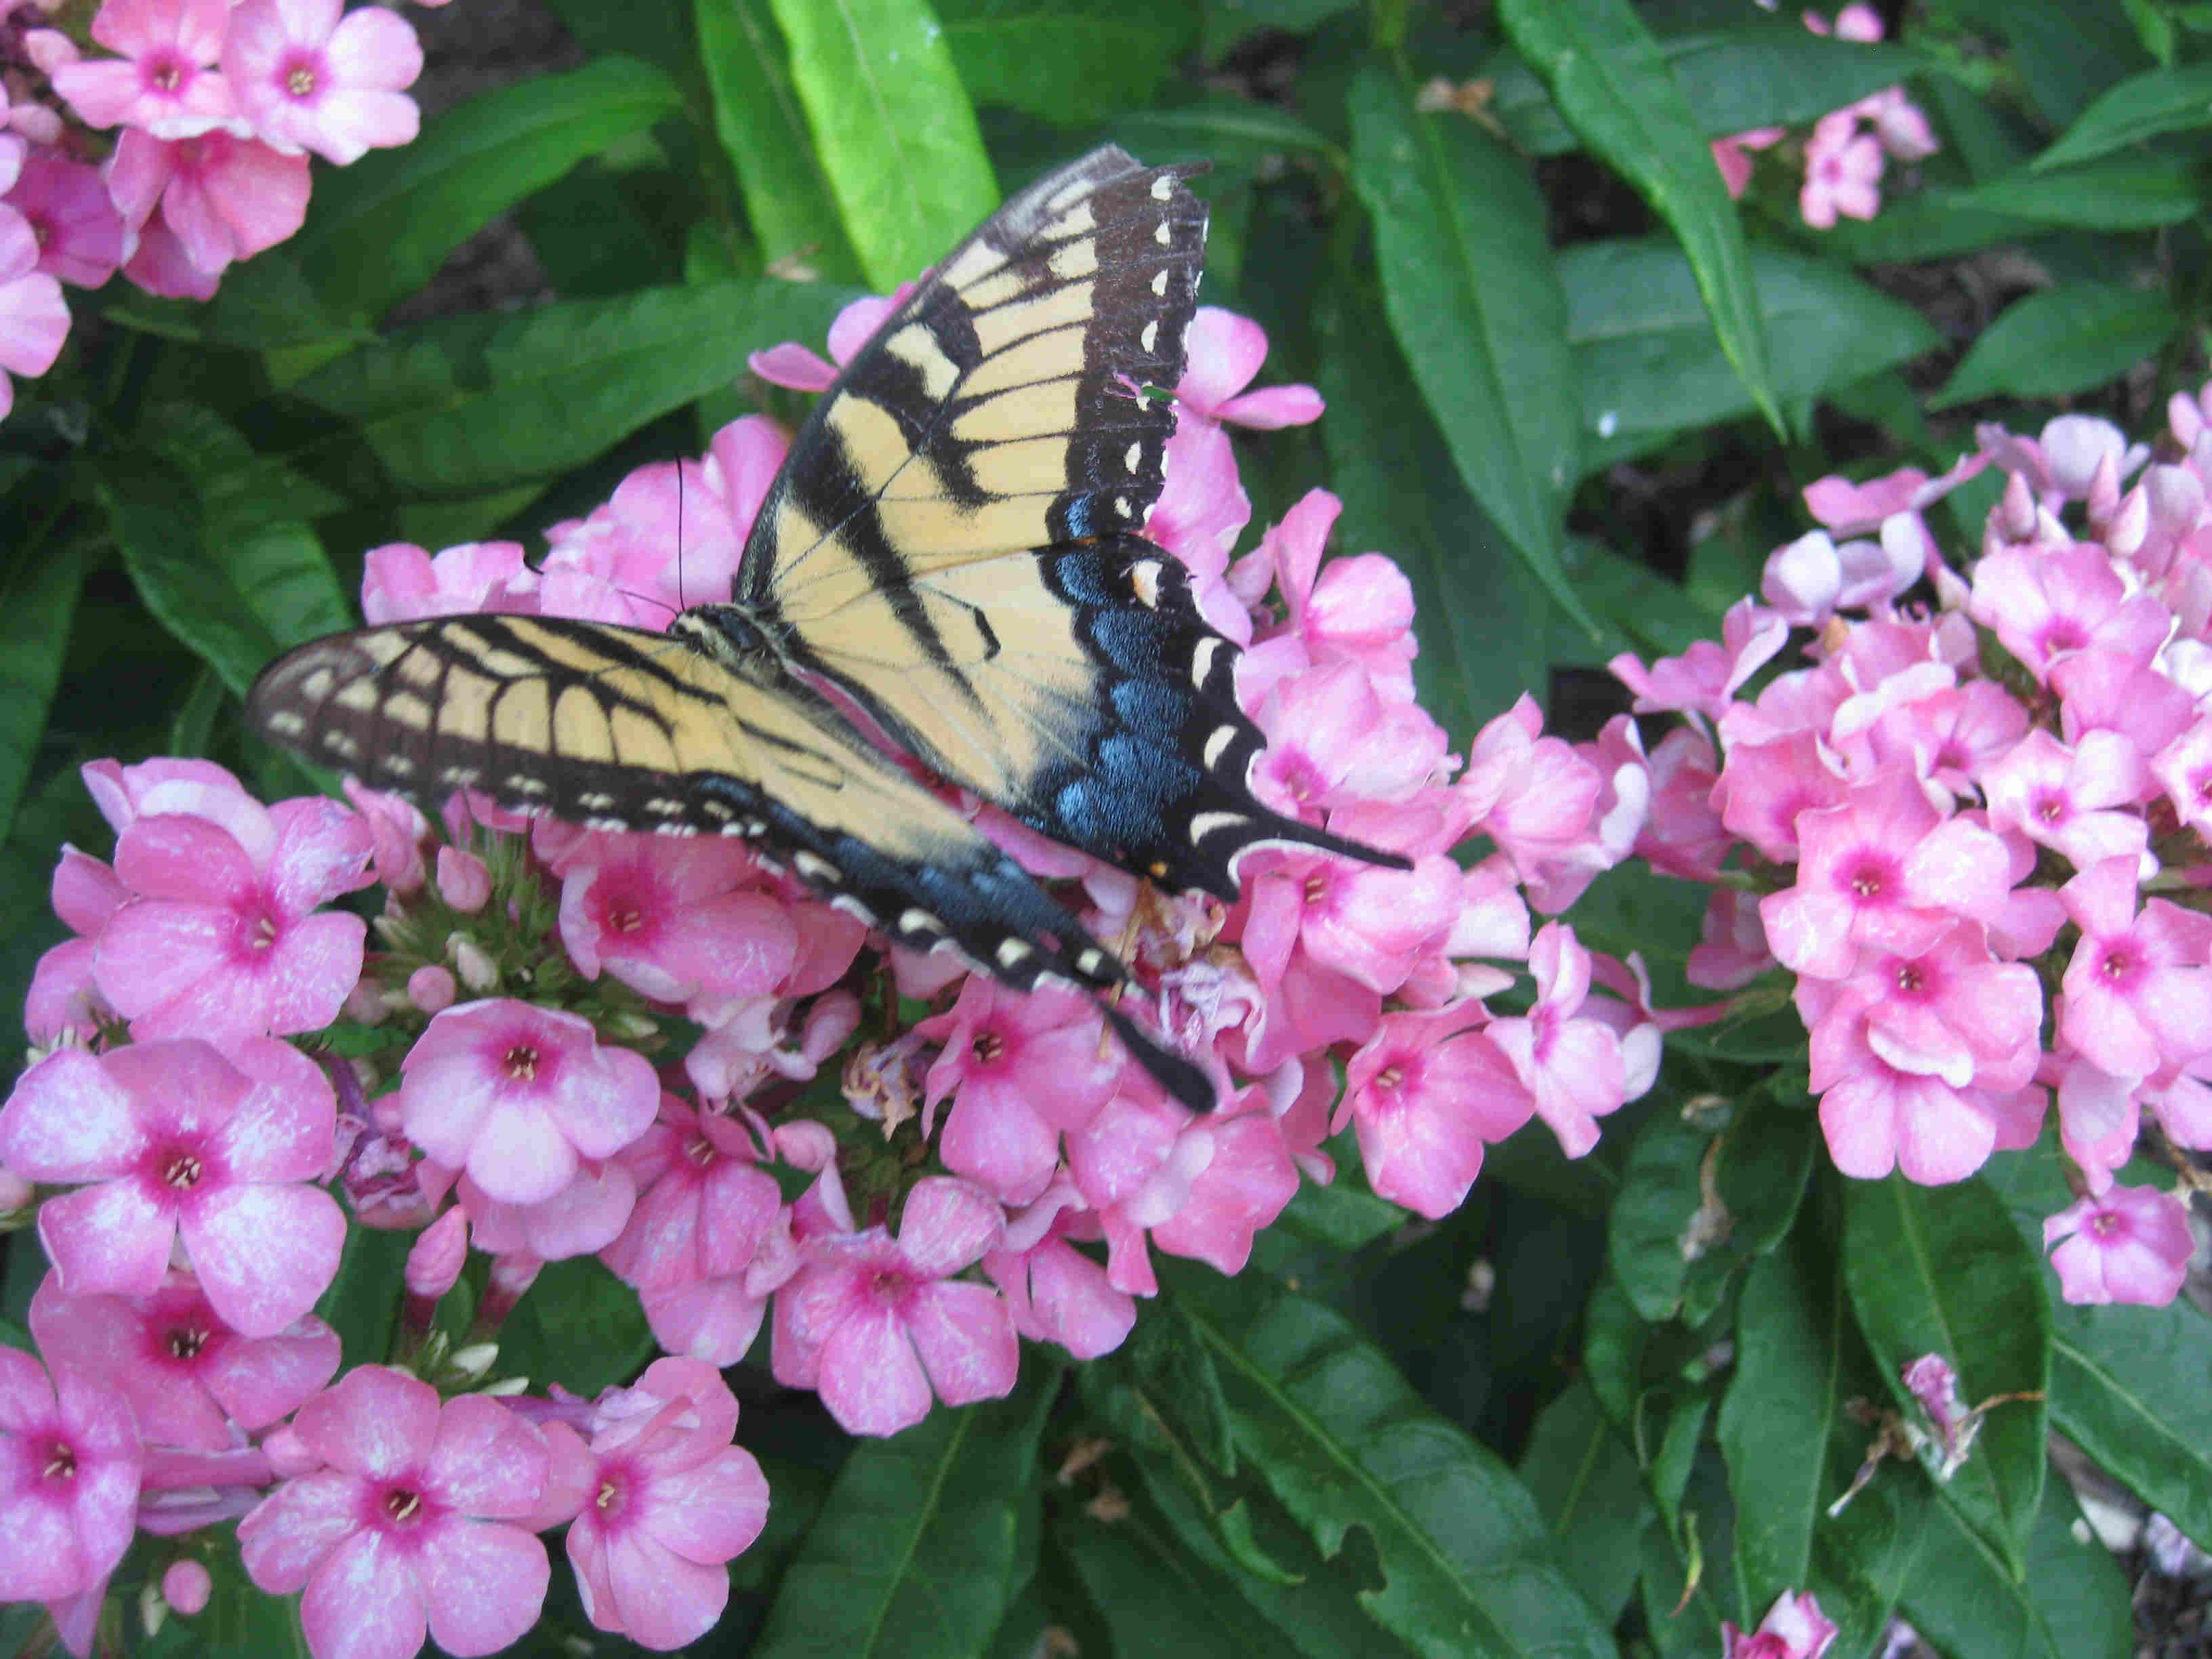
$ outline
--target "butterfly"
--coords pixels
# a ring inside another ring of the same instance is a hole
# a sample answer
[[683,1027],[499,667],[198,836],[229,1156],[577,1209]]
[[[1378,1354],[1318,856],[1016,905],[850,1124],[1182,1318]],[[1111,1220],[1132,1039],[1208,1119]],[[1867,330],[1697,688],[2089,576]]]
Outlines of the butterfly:
[[267,739],[430,808],[459,788],[599,830],[741,837],[760,858],[907,947],[950,950],[1016,990],[1057,981],[1097,994],[1113,1029],[1165,1089],[1196,1110],[1214,1103],[1206,1073],[1137,1025],[1116,1003],[1127,969],[1010,856],[884,752],[876,736],[1034,830],[1164,886],[1237,897],[1236,864],[1253,847],[1285,842],[1401,867],[1405,862],[1271,811],[1248,781],[1264,738],[1235,700],[1236,647],[1201,621],[1181,564],[1140,534],[1164,483],[1165,456],[1202,266],[1207,212],[1179,167],[1150,168],[1107,146],[1019,191],[948,255],[851,358],[798,433],[744,547],[730,602],[685,609],[661,632],[548,617],[476,613],[341,632],[298,647],[266,668],[247,696],[248,722]]

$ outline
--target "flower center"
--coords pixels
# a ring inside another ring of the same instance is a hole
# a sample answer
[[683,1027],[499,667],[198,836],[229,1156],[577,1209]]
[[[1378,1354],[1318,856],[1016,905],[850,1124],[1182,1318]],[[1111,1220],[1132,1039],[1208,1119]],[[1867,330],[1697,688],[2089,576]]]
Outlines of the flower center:
[[988,1065],[997,1062],[1006,1053],[1006,1045],[998,1033],[987,1031],[977,1035],[972,1045],[973,1056],[979,1064]]
[[710,1166],[717,1158],[717,1152],[711,1141],[702,1135],[695,1135],[685,1143],[683,1150],[684,1158],[692,1164],[702,1169]]
[[1376,1075],[1374,1081],[1376,1088],[1387,1091],[1394,1091],[1400,1087],[1404,1080],[1404,1071],[1400,1064],[1394,1062],[1388,1065]]
[[2115,947],[2105,954],[2099,966],[2100,974],[2107,981],[2118,981],[2130,976],[2136,965],[2130,952],[2126,949]]
[[2033,809],[2036,817],[2046,825],[2054,825],[2063,821],[2066,815],[2066,804],[2063,796],[2053,794],[2039,797]]
[[2091,1217],[2088,1225],[2090,1230],[2101,1238],[2109,1238],[2122,1230],[2120,1218],[2112,1211],[2100,1211]]
[[147,76],[148,84],[159,93],[172,94],[178,90],[185,78],[183,66],[176,59],[166,58],[158,60],[151,66]]
[[610,908],[605,918],[610,931],[623,933],[633,933],[643,927],[645,919],[641,909],[634,901],[624,901]]
[[422,1515],[424,1506],[420,1494],[410,1489],[398,1488],[386,1493],[382,1504],[387,1518],[393,1522],[403,1525],[411,1524]]
[[42,1477],[48,1481],[61,1482],[72,1480],[76,1470],[76,1460],[73,1447],[66,1442],[57,1440],[48,1447],[46,1457],[41,1470]]
[[1317,871],[1308,877],[1304,885],[1304,894],[1306,904],[1317,906],[1326,896],[1329,887],[1326,873]]
[[1925,988],[1926,980],[1921,967],[1916,963],[1909,963],[1899,967],[1896,975],[1896,982],[1899,991],[1907,994],[1917,994]]
[[170,1355],[173,1359],[188,1362],[196,1359],[208,1345],[209,1334],[205,1328],[191,1326],[179,1326],[168,1334],[166,1346]]
[[1884,890],[1883,872],[1876,866],[1861,866],[1849,879],[1848,884],[1852,893],[1859,899],[1870,901],[1881,897]]
[[204,1164],[197,1156],[189,1152],[179,1152],[173,1155],[162,1167],[161,1177],[165,1185],[180,1191],[187,1191],[195,1187],[204,1174]]
[[304,99],[311,95],[316,89],[317,81],[312,68],[304,64],[296,64],[289,71],[285,79],[286,89],[293,97]]
[[535,1045],[526,1042],[519,1042],[509,1048],[503,1058],[502,1066],[510,1079],[521,1084],[535,1081],[540,1060],[539,1052]]

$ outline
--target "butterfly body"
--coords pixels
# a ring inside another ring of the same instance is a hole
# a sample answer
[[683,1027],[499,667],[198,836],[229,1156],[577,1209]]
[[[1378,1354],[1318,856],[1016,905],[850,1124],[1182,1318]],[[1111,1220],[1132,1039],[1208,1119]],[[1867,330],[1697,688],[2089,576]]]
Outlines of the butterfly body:
[[[890,313],[803,425],[753,524],[729,602],[687,609],[663,633],[552,617],[474,614],[372,628],[307,643],[271,665],[249,695],[249,719],[270,738],[430,805],[460,787],[593,828],[738,837],[821,894],[915,949],[950,948],[1016,989],[1054,980],[1103,992],[1127,982],[1126,970],[1017,863],[871,740],[878,738],[1041,833],[1167,886],[1236,897],[1236,861],[1255,845],[1286,842],[1401,864],[1265,808],[1248,784],[1262,739],[1234,697],[1235,647],[1201,621],[1180,564],[1139,533],[1161,489],[1174,409],[1148,390],[1178,380],[1202,255],[1206,212],[1175,169],[1147,169],[1109,148],[1016,195]],[[1107,1004],[1108,1018],[1162,1084],[1194,1107],[1212,1103],[1212,1085]]]

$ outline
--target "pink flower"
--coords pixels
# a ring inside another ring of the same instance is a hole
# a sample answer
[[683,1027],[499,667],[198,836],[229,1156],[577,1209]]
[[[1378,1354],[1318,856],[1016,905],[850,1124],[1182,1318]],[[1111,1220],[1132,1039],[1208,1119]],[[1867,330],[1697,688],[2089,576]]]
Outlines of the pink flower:
[[211,299],[220,286],[221,269],[206,271],[195,264],[157,204],[150,216],[136,231],[136,246],[124,264],[124,276],[143,291],[161,297],[203,301]]
[[547,612],[663,630],[681,605],[726,601],[742,544],[727,504],[720,499],[702,462],[653,463],[627,474],[608,501],[585,518],[553,526],[541,579]]
[[51,73],[52,85],[88,125],[99,129],[120,125],[161,140],[187,137],[216,128],[233,113],[223,76],[212,69],[220,53],[230,14],[226,0],[106,0],[92,22],[92,38],[121,57],[112,59],[88,59],[57,64]]
[[398,1106],[406,1134],[431,1157],[451,1168],[463,1168],[488,1195],[511,1204],[535,1204],[551,1197],[576,1176],[580,1158],[609,1158],[644,1133],[657,1109],[660,1091],[650,1063],[630,1049],[599,1046],[591,1024],[576,1015],[510,1000],[493,1000],[463,1004],[437,1014],[403,1061]]
[[890,296],[866,295],[845,306],[833,322],[827,335],[833,365],[804,345],[787,342],[748,356],[749,367],[755,374],[774,385],[804,392],[823,392],[834,381],[838,369],[863,345],[886,318],[914,292],[915,284],[901,283]]
[[1511,1061],[1478,1029],[1485,1012],[1479,1003],[1463,1002],[1430,1012],[1392,1012],[1347,1063],[1344,1101],[1337,1114],[1357,1125],[1362,1163],[1374,1192],[1434,1220],[1462,1203],[1480,1167],[1485,1144],[1504,1140],[1534,1114],[1534,1098],[1515,1073]]
[[1740,688],[1787,644],[1789,628],[1783,617],[1746,597],[1730,607],[1723,619],[1722,641],[1696,641],[1680,658],[1659,659],[1647,671],[1632,653],[1621,653],[1607,665],[1635,696],[1638,713],[1698,711],[1717,720]]
[[1835,1638],[1838,1627],[1822,1614],[1813,1594],[1785,1591],[1777,1599],[1754,1632],[1747,1636],[1729,1621],[1723,1621],[1724,1659],[1821,1659]]
[[949,1094],[954,1102],[938,1146],[945,1165],[1008,1204],[1026,1204],[1041,1195],[1060,1161],[1060,1134],[1083,1127],[1112,1094],[1121,1069],[1120,1054],[1102,1048],[1103,1018],[1090,998],[1050,988],[1031,994],[1012,992],[979,973],[966,980],[953,1009],[916,1025],[916,1033],[944,1047],[926,1076],[926,1106],[933,1111]]
[[2033,1142],[2046,1108],[2045,1091],[2038,1085],[2002,1093],[1970,1087],[1956,1089],[1937,1076],[1902,1071],[1881,1058],[1870,1047],[1864,1022],[1826,1020],[1814,1030],[1811,1048],[1811,1085],[1820,1097],[1820,1117],[1831,1155],[1842,1174],[1875,1180],[1899,1168],[1909,1181],[1936,1185],[1963,1179],[1978,1169],[1998,1146],[2014,1149]]
[[1711,149],[1730,198],[1740,199],[1748,186],[1754,166],[1752,152],[1771,147],[1787,135],[1785,128],[1763,126],[1711,142]]
[[2163,605],[2147,592],[2130,594],[2112,560],[2100,547],[2083,545],[2057,551],[2006,550],[1985,556],[1975,567],[1969,615],[1996,633],[2007,649],[2040,681],[2047,681],[2053,665],[2069,654],[2096,647],[2116,651],[2139,665],[2146,663],[2165,639],[2172,621]]
[[1532,944],[1529,963],[1537,982],[1538,996],[1528,1016],[1493,1020],[1486,1033],[1534,1098],[1535,1112],[1553,1129],[1568,1157],[1580,1158],[1595,1145],[1600,1133],[1595,1119],[1617,1109],[1626,1099],[1626,1069],[1619,1034],[1601,1020],[1577,1017],[1589,994],[1591,969],[1589,953],[1563,923],[1545,926]]
[[9,375],[38,377],[52,367],[68,332],[70,315],[57,279],[37,268],[41,258],[39,240],[33,228],[15,210],[0,206],[0,417],[12,408],[14,392]]
[[477,1395],[441,1402],[430,1385],[383,1366],[362,1366],[300,1409],[291,1431],[321,1466],[286,1481],[238,1524],[243,1563],[256,1585],[274,1595],[304,1589],[300,1616],[311,1651],[322,1659],[412,1659],[428,1634],[453,1656],[486,1655],[520,1638],[538,1618],[550,1575],[544,1544],[515,1522],[530,1515],[545,1484],[549,1455],[540,1434],[502,1404]]
[[2058,1018],[2059,1038],[2115,1078],[2140,1080],[2167,1066],[2191,1060],[2212,1048],[2212,919],[2154,898],[2137,915],[2135,860],[2123,857],[2100,861],[2075,877],[2060,890],[2061,902],[2082,934],[2064,974]]
[[1290,816],[1304,817],[1363,802],[1403,800],[1448,768],[1448,738],[1441,728],[1413,702],[1386,701],[1363,666],[1341,660],[1287,677],[1271,687],[1253,714],[1269,743],[1252,772],[1252,787],[1260,799]]
[[224,1322],[247,1337],[273,1336],[305,1315],[335,1276],[345,1232],[343,1214],[327,1193],[311,1184],[332,1161],[336,1102],[316,1063],[280,1042],[254,1038],[233,1045],[228,1058],[198,1039],[132,1044],[100,1056],[64,1049],[25,1073],[0,1115],[0,1162],[37,1181],[90,1184],[46,1201],[40,1212],[40,1236],[68,1294],[145,1296],[159,1291],[179,1236],[205,1296]]
[[49,890],[55,913],[78,936],[45,952],[39,960],[26,1001],[25,1025],[33,1043],[50,1046],[68,1034],[88,1047],[100,1023],[120,1019],[99,990],[94,975],[97,939],[114,913],[131,896],[108,866],[64,844]]
[[1287,626],[1254,647],[1239,665],[1238,684],[1248,705],[1277,678],[1312,664],[1339,660],[1353,662],[1364,671],[1379,694],[1396,702],[1410,702],[1413,696],[1411,664],[1417,649],[1411,629],[1414,609],[1410,583],[1396,565],[1380,553],[1334,559],[1322,568],[1322,551],[1342,507],[1337,496],[1317,488],[1303,497],[1263,536],[1258,550],[1235,568],[1234,582],[1260,584],[1272,575],[1288,607]]
[[97,288],[113,274],[123,256],[124,228],[96,167],[69,160],[58,151],[40,149],[27,157],[16,183],[6,193],[7,203],[27,221],[40,248],[38,269],[60,280],[79,287]]
[[228,1328],[191,1274],[172,1271],[152,1293],[144,1296],[67,1295],[54,1273],[42,1281],[29,1306],[30,1328],[50,1363],[102,1377],[125,1395],[146,1440],[178,1447],[221,1452],[233,1445],[233,1425],[256,1431],[287,1415],[326,1383],[340,1364],[339,1339],[325,1323],[310,1315],[272,1334],[246,1338]]
[[817,1388],[834,1419],[851,1434],[890,1435],[927,1416],[933,1392],[949,1406],[1005,1396],[1014,1386],[1018,1343],[1006,1304],[989,1285],[953,1281],[950,1276],[979,1260],[1000,1238],[1003,1220],[1000,1206],[978,1188],[954,1178],[931,1176],[918,1182],[908,1196],[897,1239],[883,1228],[808,1241],[805,1265],[776,1297],[771,1362],[775,1376],[787,1386]]
[[1267,355],[1267,337],[1258,323],[1215,307],[1198,307],[1186,334],[1187,367],[1176,390],[1179,406],[1209,420],[1264,430],[1311,423],[1323,413],[1323,400],[1310,386],[1292,385],[1244,392]]
[[58,1601],[104,1584],[131,1543],[141,1483],[142,1445],[125,1400],[92,1375],[58,1367],[52,1381],[33,1357],[13,1347],[0,1347],[0,1601]]
[[311,150],[339,165],[347,165],[371,149],[411,143],[418,130],[417,107],[402,91],[422,70],[422,53],[412,27],[393,11],[368,5],[343,14],[342,0],[244,0],[234,9],[222,54],[223,70],[240,110],[262,139],[284,151]]
[[357,915],[315,912],[318,907],[367,884],[374,838],[360,817],[326,798],[300,798],[264,808],[242,796],[207,790],[200,795],[220,819],[167,811],[137,818],[118,836],[115,872],[138,899],[118,910],[100,936],[94,967],[100,988],[139,1039],[191,1034],[216,1040],[316,1030],[331,1023],[360,975],[367,926]]
[[2070,750],[2046,731],[2036,730],[1984,770],[1983,779],[1992,829],[2016,830],[2063,854],[2080,870],[2110,858],[2136,859],[2148,845],[2148,824],[2133,808],[2143,772],[2142,758],[2133,744],[2112,732],[2086,732],[2078,748]]
[[797,957],[798,933],[784,904],[758,890],[737,890],[759,878],[758,867],[743,848],[717,839],[672,840],[651,835],[600,837],[582,857],[565,866],[559,915],[561,940],[580,971],[591,979],[604,970],[650,998],[668,1002],[760,996],[778,988]]
[[471,611],[536,611],[537,574],[525,568],[523,546],[514,542],[467,543],[445,549],[434,556],[413,544],[394,543],[371,549],[365,556],[362,595],[363,615],[372,625]]
[[1206,623],[1240,646],[1251,639],[1251,616],[1224,581],[1228,554],[1251,517],[1251,501],[1241,482],[1230,439],[1221,428],[1206,420],[1180,421],[1165,452],[1166,481],[1143,526],[1144,537],[1173,553],[1186,566],[1191,580],[1194,601]]
[[2067,1302],[2075,1304],[2123,1303],[2163,1306],[2172,1300],[2185,1283],[2194,1249],[2185,1204],[2175,1194],[2150,1188],[2115,1186],[2099,1197],[2087,1197],[2044,1222],[2044,1236]]
[[187,1559],[174,1562],[164,1570],[161,1581],[161,1598],[179,1616],[191,1618],[204,1611],[212,1595],[213,1578],[208,1569],[199,1562]]
[[1298,1191],[1299,1174],[1264,1086],[1255,1085],[1231,1105],[1209,1115],[1206,1123],[1212,1142],[1212,1157],[1191,1181],[1187,1198],[1175,1213],[1151,1227],[1152,1242],[1170,1254],[1202,1261],[1225,1276],[1241,1273],[1248,1262],[1256,1231],[1272,1224]]
[[984,1270],[1005,1297],[1018,1332],[1031,1340],[1057,1343],[1079,1359],[1095,1358],[1118,1348],[1133,1327],[1137,1311],[1132,1297],[1111,1285],[1103,1267],[1066,1242],[1070,1216],[1080,1212],[1082,1201],[1071,1182],[1062,1179],[1026,1211],[1009,1220],[1002,1245],[985,1255]]
[[1874,136],[1856,133],[1855,118],[1846,110],[1825,116],[1816,124],[1805,151],[1806,178],[1799,196],[1800,214],[1808,226],[1823,230],[1833,227],[1839,215],[1862,220],[1872,219],[1880,206],[1879,184],[1884,169],[1883,147]]
[[678,1648],[700,1638],[716,1623],[726,1605],[731,1581],[725,1564],[751,1546],[767,1519],[769,1488],[753,1455],[730,1443],[737,1404],[713,1365],[694,1358],[657,1360],[625,1395],[624,1414],[570,1453],[583,1467],[563,1478],[586,1495],[567,1534],[566,1547],[587,1615],[595,1626],[660,1651]]
[[1809,1029],[1817,1032],[1826,1020],[1864,1021],[1866,1042],[1874,1054],[1900,1072],[1936,1077],[1953,1088],[1977,1087],[2003,1091],[2019,1089],[2033,1080],[2040,1055],[2041,985],[2033,967],[1995,961],[1978,924],[1961,922],[1923,951],[1863,951],[1858,971],[1848,981],[1801,980],[1797,1003]]
[[294,234],[303,222],[310,187],[309,164],[304,155],[285,155],[265,144],[220,129],[170,143],[133,127],[124,131],[108,163],[107,181],[111,195],[128,225],[143,227],[158,208],[191,266],[212,277],[234,261],[257,253]]

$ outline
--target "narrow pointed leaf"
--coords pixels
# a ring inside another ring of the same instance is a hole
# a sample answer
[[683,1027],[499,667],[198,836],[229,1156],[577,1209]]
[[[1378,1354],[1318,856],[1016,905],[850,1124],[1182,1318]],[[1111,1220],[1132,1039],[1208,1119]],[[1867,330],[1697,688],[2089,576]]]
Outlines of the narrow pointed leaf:
[[2130,77],[2100,94],[2057,140],[2030,163],[2036,172],[2092,160],[2117,149],[2169,133],[2212,127],[2212,63],[2155,68]]
[[1616,1617],[1632,1593],[1638,1570],[1638,1541],[1653,1514],[1633,1453],[1605,1415],[1587,1381],[1580,1379],[1540,1414],[1517,1470],[1534,1498],[1559,1551],[1562,1564],[1589,1604],[1606,1618]]
[[349,167],[321,173],[309,222],[289,248],[324,304],[338,315],[373,316],[422,284],[459,243],[581,160],[679,110],[680,95],[665,74],[636,59],[612,56],[564,74],[538,76],[477,97],[427,124],[420,139],[402,148],[372,152]]
[[1626,177],[1674,229],[1690,260],[1724,351],[1770,426],[1785,429],[1741,224],[1711,156],[1707,141],[1646,24],[1626,0],[1503,0],[1499,13],[1514,43],[1545,81],[1563,115],[1595,155]]
[[2212,1540],[2212,1321],[2184,1298],[2165,1308],[2063,1306],[2054,1310],[2055,1330],[2052,1415],[2054,1425],[2105,1469],[2202,1546]]
[[2172,301],[2165,294],[2093,283],[2074,283],[2027,296],[2013,304],[1974,343],[1943,387],[1930,400],[1930,407],[1941,409],[1995,396],[2049,397],[2089,390],[2117,378],[2156,351],[2179,325]]
[[1361,1598],[1376,1622],[1421,1650],[1475,1655],[1612,1655],[1611,1639],[1557,1561],[1533,1499],[1510,1471],[1466,1433],[1425,1407],[1383,1356],[1338,1314],[1282,1291],[1180,1267],[1171,1273],[1173,1295],[1214,1354],[1240,1454],[1328,1557],[1335,1555],[1355,1527],[1371,1539],[1385,1583]]
[[2026,1544],[2041,1500],[2051,1362],[2051,1316],[2039,1261],[1990,1188],[1976,1179],[1948,1187],[1922,1188],[1893,1176],[1889,1181],[1852,1181],[1846,1185],[1844,1276],[1852,1307],[1898,1408],[1917,1419],[1919,1409],[1899,1382],[1902,1367],[1925,1354],[1937,1353],[1957,1371],[1960,1398],[1968,1408],[2009,1394],[2026,1395],[1990,1408],[1970,1455],[1942,1490],[1945,1499],[1985,1539],[2014,1578],[2026,1571]]
[[702,63],[713,100],[715,136],[738,179],[746,212],[765,264],[796,260],[832,282],[856,282],[860,273],[812,143],[792,79],[787,49],[766,0],[698,0],[696,13]]
[[2204,190],[2200,167],[2193,156],[2117,156],[2087,165],[2041,173],[2022,170],[1953,196],[1950,204],[1960,212],[2013,216],[2046,226],[2116,232],[2148,229],[2186,222],[2203,211]]
[[789,49],[792,76],[844,225],[869,284],[882,292],[915,277],[992,210],[999,198],[975,117],[939,20],[924,0],[770,0]]
[[82,560],[74,548],[33,544],[18,552],[20,562],[0,586],[0,840],[6,839],[40,749],[60,678],[82,580]]
[[1577,471],[1577,409],[1563,297],[1545,234],[1545,206],[1520,163],[1496,141],[1462,118],[1415,114],[1409,90],[1380,69],[1362,70],[1352,86],[1353,182],[1373,218],[1385,309],[1413,377],[1447,441],[1462,480],[1565,611],[1583,617],[1559,562],[1565,493]]
[[1929,1538],[1905,1591],[1901,1610],[1910,1623],[1942,1652],[1964,1656],[2000,1655],[2008,1659],[2124,1659],[2134,1651],[2127,1583],[2110,1553],[2081,1516],[2080,1506],[2063,1479],[2050,1479],[2027,1544],[2027,1571],[2020,1576],[1953,1511],[1938,1504],[1931,1513]]
[[1200,12],[1180,0],[941,0],[939,9],[952,53],[969,95],[978,103],[1015,108],[1062,127],[1098,120],[1145,103],[1179,56],[1195,41]]
[[892,1437],[857,1443],[783,1581],[762,1636],[750,1650],[755,1659],[875,1659],[878,1656],[980,1653],[989,1641],[1021,1587],[1012,1580],[1024,1496],[1037,1478],[1036,1463],[1045,1415],[1059,1389],[1061,1369],[1031,1348],[1014,1393],[1006,1401],[957,1409],[938,1407],[925,1421]]

